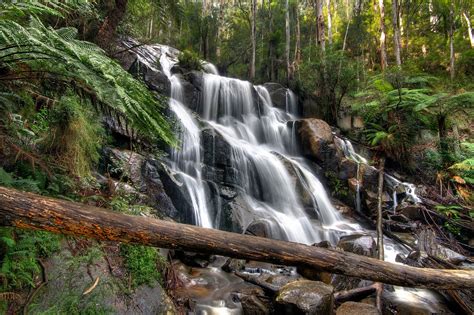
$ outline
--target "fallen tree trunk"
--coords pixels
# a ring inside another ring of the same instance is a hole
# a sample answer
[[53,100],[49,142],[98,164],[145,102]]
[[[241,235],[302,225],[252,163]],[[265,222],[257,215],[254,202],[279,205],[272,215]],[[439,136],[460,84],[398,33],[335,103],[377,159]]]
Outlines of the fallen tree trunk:
[[294,266],[304,266],[328,272],[402,286],[447,289],[470,288],[474,287],[474,271],[419,268],[390,263],[341,251],[315,247],[306,245],[233,233],[142,217],[125,215],[78,203],[54,199],[6,188],[0,187],[0,224],[19,228],[43,230],[55,233],[88,237],[98,239],[193,251]]

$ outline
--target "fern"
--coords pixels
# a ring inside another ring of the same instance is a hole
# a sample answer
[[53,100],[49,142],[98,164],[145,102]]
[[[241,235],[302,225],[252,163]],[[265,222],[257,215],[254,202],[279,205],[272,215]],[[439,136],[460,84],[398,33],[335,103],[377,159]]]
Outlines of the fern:
[[[174,144],[175,140],[168,123],[161,113],[164,107],[164,102],[158,99],[140,82],[136,80],[117,63],[106,56],[100,48],[91,43],[75,39],[77,32],[74,28],[65,28],[57,30],[47,27],[37,17],[31,17],[29,25],[24,26],[14,20],[0,19],[0,67],[11,69],[5,76],[15,81],[28,82],[35,84],[40,80],[46,80],[61,86],[73,86],[84,95],[88,95],[91,99],[96,100],[97,108],[106,114],[115,117],[121,117],[145,136],[151,139],[159,138],[170,144]],[[0,82],[0,92],[9,93],[10,87],[5,84]],[[4,11],[15,11],[9,6],[1,3],[0,7]],[[11,106],[10,98],[1,99],[3,106]],[[48,8],[55,8],[48,4]]]

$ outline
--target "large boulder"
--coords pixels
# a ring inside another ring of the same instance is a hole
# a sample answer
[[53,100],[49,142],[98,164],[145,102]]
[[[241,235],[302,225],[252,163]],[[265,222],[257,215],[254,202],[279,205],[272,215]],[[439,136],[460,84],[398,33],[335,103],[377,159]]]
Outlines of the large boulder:
[[171,84],[167,76],[163,72],[144,63],[137,58],[134,63],[130,66],[129,72],[136,77],[140,78],[148,87],[151,90],[170,97],[171,89]]
[[289,283],[283,286],[279,291],[277,295],[275,308],[279,314],[325,314],[333,314],[334,301],[333,294],[334,288],[321,282],[305,280],[297,280]]
[[346,302],[337,308],[336,315],[354,315],[358,314],[369,315],[380,315],[380,313],[376,307],[375,306],[364,303],[350,302]]
[[310,158],[325,165],[333,159],[336,153],[335,147],[333,144],[333,136],[331,128],[327,123],[322,120],[312,118],[308,119],[304,119],[297,122],[298,128],[298,133],[303,153]]

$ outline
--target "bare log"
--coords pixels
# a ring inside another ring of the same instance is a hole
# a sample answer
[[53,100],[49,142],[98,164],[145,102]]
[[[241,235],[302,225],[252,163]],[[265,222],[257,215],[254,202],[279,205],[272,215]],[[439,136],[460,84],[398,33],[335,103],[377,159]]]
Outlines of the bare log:
[[368,286],[344,291],[339,291],[334,294],[334,299],[335,299],[337,303],[342,303],[348,301],[359,301],[376,292],[377,286],[377,284],[373,284]]
[[227,232],[143,217],[125,215],[78,203],[54,199],[6,188],[0,187],[0,224],[19,228],[43,230],[55,233],[88,237],[97,239],[140,244],[164,248],[168,248],[222,255],[237,258],[296,266],[303,266],[328,272],[401,286],[446,289],[474,288],[474,271],[419,268],[391,263],[340,251],[281,241]]

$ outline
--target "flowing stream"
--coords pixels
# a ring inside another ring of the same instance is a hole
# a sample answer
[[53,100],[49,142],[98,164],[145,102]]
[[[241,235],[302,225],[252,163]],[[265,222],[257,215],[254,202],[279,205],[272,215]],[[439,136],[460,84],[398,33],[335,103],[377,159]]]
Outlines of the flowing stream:
[[[203,127],[210,127],[221,136],[231,147],[231,163],[237,174],[242,198],[249,209],[254,213],[245,225],[257,218],[268,226],[272,238],[310,244],[326,240],[335,244],[341,235],[364,231],[357,223],[349,222],[342,217],[333,206],[324,187],[300,153],[297,146],[295,124],[297,109],[296,97],[289,89],[286,94],[286,111],[273,107],[269,92],[264,86],[254,86],[249,82],[220,76],[215,66],[207,62],[204,66],[201,106],[197,109],[198,119],[183,103],[183,86],[178,75],[172,74],[172,67],[177,62],[175,53],[168,46],[154,45],[142,50],[145,57],[141,61],[151,67],[157,66],[149,60],[159,60],[162,69],[171,83],[170,109],[176,118],[180,148],[172,149],[169,166],[179,177],[188,194],[193,206],[195,224],[208,228],[218,228],[218,218],[214,217],[220,210],[214,212],[208,198],[209,187],[202,177],[202,162],[201,131]],[[219,262],[209,268],[200,270],[193,279],[195,283],[206,283],[214,289],[206,292],[205,296],[197,294],[196,313],[201,314],[241,314],[239,305],[228,299],[231,288],[242,284],[241,278],[221,272]],[[397,191],[401,188],[414,203],[420,201],[412,184],[402,182],[387,174],[385,180],[393,192],[395,208],[397,201]],[[410,290],[395,288],[398,298],[418,300],[436,298],[430,292],[425,290]],[[348,140],[337,138],[347,157],[361,164],[367,164],[367,160],[356,152]],[[404,253],[404,249],[388,239],[385,246],[386,260],[395,262],[396,253]],[[360,211],[360,197],[358,192],[356,208]]]

